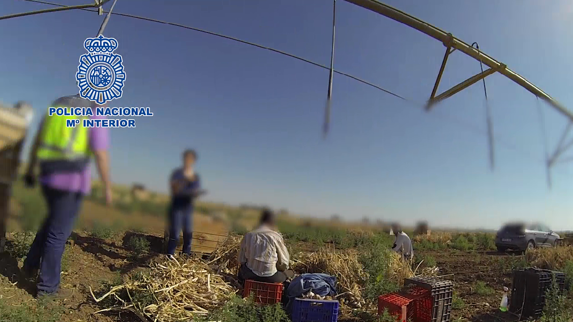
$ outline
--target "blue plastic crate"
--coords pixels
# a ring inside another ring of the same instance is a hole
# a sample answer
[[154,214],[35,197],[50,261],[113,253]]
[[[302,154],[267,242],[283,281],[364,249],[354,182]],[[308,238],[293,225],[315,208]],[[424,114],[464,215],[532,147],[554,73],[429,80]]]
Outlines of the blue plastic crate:
[[292,321],[295,322],[337,322],[339,310],[339,302],[337,301],[316,300],[310,299],[296,299],[293,306]]

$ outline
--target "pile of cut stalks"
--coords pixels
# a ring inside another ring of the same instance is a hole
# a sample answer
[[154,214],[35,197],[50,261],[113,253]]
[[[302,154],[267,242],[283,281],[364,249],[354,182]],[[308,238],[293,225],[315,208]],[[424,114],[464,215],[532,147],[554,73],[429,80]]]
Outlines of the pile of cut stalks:
[[[165,257],[151,261],[147,270],[127,276],[122,285],[114,286],[98,297],[90,290],[93,299],[104,308],[95,313],[110,311],[131,311],[143,321],[165,322],[172,321],[188,321],[198,316],[203,316],[221,307],[241,290],[235,278],[239,268],[238,258],[240,238],[236,236],[230,236],[205,260],[192,257],[176,259],[169,259]],[[316,252],[302,254],[291,262],[291,267],[298,273],[324,273],[336,277],[337,294],[333,299],[340,301],[342,314],[347,314],[356,309],[362,309],[368,306],[362,295],[364,287],[369,279],[358,259],[358,252],[354,250],[337,250],[326,247]],[[404,261],[396,254],[392,253],[389,263],[390,278],[398,283],[414,275],[409,262]]]
[[95,313],[116,310],[131,311],[144,321],[155,321],[159,322],[176,321],[188,321],[196,315],[204,315],[217,308],[226,302],[238,291],[224,280],[222,276],[214,273],[206,263],[200,259],[190,258],[180,261],[167,258],[163,260],[151,262],[149,270],[145,273],[132,275],[121,285],[112,287],[110,291],[97,298],[90,288],[92,296],[96,302],[101,303],[107,299],[111,299],[112,306],[101,310]]

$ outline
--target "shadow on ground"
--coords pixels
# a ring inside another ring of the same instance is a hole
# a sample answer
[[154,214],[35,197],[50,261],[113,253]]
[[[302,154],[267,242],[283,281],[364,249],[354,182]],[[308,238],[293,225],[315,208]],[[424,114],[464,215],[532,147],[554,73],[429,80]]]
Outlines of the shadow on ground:
[[499,311],[501,310],[496,310],[494,311],[480,314],[476,316],[472,317],[471,321],[474,322],[497,322],[495,321],[504,322],[510,322],[519,321],[519,318],[510,313],[504,312],[506,313]]
[[71,240],[84,251],[93,254],[97,258],[101,260],[101,255],[115,260],[122,260],[128,258],[120,253],[123,251],[127,251],[123,247],[119,247],[114,243],[110,243],[98,238],[93,237],[89,236],[82,236],[74,232],[71,235]]
[[[161,251],[161,243],[156,240],[161,238],[151,235],[140,234],[131,232],[126,232],[121,245],[90,236],[82,236],[74,232],[72,235],[72,239],[76,245],[80,247],[84,251],[93,254],[98,260],[107,265],[110,270],[114,272],[118,271],[122,274],[128,273],[139,267],[145,267],[148,262],[152,259],[159,256]],[[134,236],[143,237],[150,241],[150,251],[140,257],[135,254],[127,247],[127,241]]]
[[133,238],[141,238],[146,239],[149,243],[150,248],[150,252],[157,253],[163,253],[163,247],[164,239],[153,235],[128,231],[125,234],[122,241],[122,245],[125,249],[129,249],[129,241]]
[[140,317],[136,314],[130,311],[123,311],[111,310],[113,311],[104,312],[100,313],[103,315],[114,318],[118,318],[123,322],[148,322],[148,320],[144,318]]
[[510,251],[502,252],[492,251],[488,251],[484,253],[487,255],[494,256],[508,256],[523,255],[523,251]]
[[[36,292],[36,288],[35,284],[31,281],[26,279],[21,273],[18,264],[18,259],[12,256],[8,252],[0,253],[0,274],[4,276],[13,284],[17,287],[25,291],[31,295],[34,296]],[[7,250],[13,247],[12,243],[9,241],[6,246]]]

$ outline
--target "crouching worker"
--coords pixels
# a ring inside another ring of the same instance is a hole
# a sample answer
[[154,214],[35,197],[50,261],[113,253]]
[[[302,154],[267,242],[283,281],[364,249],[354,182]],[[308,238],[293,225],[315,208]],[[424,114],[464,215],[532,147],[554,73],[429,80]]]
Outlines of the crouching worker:
[[269,210],[264,210],[261,215],[260,224],[258,228],[248,233],[243,237],[240,248],[239,259],[241,265],[239,270],[238,277],[239,282],[242,286],[246,280],[253,280],[265,283],[284,283],[290,276],[292,271],[288,271],[289,265],[289,254],[284,242],[282,235],[277,231],[275,214]]
[[403,232],[401,226],[398,224],[392,224],[392,230],[396,237],[392,250],[400,254],[406,260],[411,260],[414,255],[413,248],[411,240],[407,234]]

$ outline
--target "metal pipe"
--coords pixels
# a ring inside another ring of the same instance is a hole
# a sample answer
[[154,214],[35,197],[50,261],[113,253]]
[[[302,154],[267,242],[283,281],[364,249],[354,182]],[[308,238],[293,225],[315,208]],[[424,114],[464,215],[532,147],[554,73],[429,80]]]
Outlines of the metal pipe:
[[323,128],[323,137],[326,138],[329,129],[330,121],[330,115],[332,103],[332,94],[333,82],[334,68],[333,63],[334,65],[335,41],[335,35],[336,13],[336,0],[333,0],[333,9],[332,32],[331,55],[330,65],[329,78],[328,86],[327,99],[325,109],[325,116]]
[[436,103],[442,100],[452,96],[457,93],[466,88],[476,83],[482,79],[496,72],[497,70],[490,68],[485,71],[475,75],[456,85],[446,91],[445,91],[429,101],[430,104]]
[[553,165],[558,159],[561,155],[563,153],[572,146],[573,146],[573,139],[571,140],[554,154],[552,158],[548,161],[549,166],[553,166]]
[[[557,101],[539,88],[520,75],[507,68],[501,68],[502,64],[493,58],[477,50],[458,38],[453,37],[452,42],[452,47],[461,51],[473,58],[484,63],[493,69],[497,70],[502,74],[535,95],[546,101],[558,111],[569,119],[573,121],[573,113],[567,109]],[[419,31],[444,43],[448,41],[448,33],[434,26],[415,17],[390,6],[374,0],[344,0],[348,2],[377,13],[409,26]]]
[[[117,0],[114,0],[114,1],[109,11],[103,21],[102,24],[99,29],[98,33],[96,37],[98,37],[103,34],[103,33],[112,13],[113,10],[117,2]],[[101,9],[101,4],[100,7]]]
[[568,124],[566,128],[563,132],[559,140],[559,142],[552,155],[549,159],[550,164],[554,162],[557,155],[562,148],[563,143],[565,140],[573,124],[572,122],[568,122]]
[[438,89],[441,79],[442,76],[446,66],[448,58],[450,54],[450,47],[447,47],[444,56],[443,60],[441,64],[440,69],[435,82],[431,95],[430,99],[434,98]]
[[[0,20],[3,20],[13,18],[33,15],[45,13],[62,11],[75,9],[96,8],[101,4],[97,4],[92,4],[81,5],[71,6],[61,7],[55,8],[51,8],[47,9],[28,12],[14,14],[3,16],[0,17]],[[101,3],[103,4],[111,0],[105,0]]]
[[569,157],[567,158],[563,158],[557,162],[561,163],[564,163],[573,161],[573,157]]

